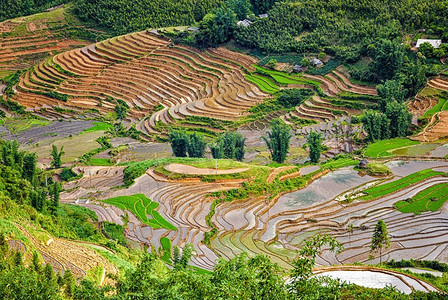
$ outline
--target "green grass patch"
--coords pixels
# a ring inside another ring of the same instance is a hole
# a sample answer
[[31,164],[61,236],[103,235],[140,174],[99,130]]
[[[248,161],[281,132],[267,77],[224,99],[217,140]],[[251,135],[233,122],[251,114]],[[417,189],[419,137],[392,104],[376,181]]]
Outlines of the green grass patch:
[[96,166],[113,166],[114,164],[109,161],[111,160],[104,158],[91,158],[87,163],[87,165]]
[[343,157],[341,158],[337,157],[333,158],[335,159],[331,159],[321,163],[321,167],[325,169],[335,170],[343,167],[354,166],[358,164],[358,161],[354,159],[351,157]]
[[370,200],[374,199],[388,195],[415,184],[424,180],[432,177],[441,176],[445,177],[448,176],[447,173],[442,172],[438,172],[431,169],[427,169],[414,173],[400,179],[384,184],[372,187],[364,190],[365,195],[358,198],[360,200]]
[[144,223],[156,229],[164,228],[170,230],[177,230],[177,228],[173,225],[167,221],[155,210],[158,206],[158,203],[152,201],[142,194],[138,194],[130,196],[121,196],[104,200],[103,202],[116,206],[124,210],[128,210],[132,212],[136,217]]
[[438,103],[432,108],[427,111],[426,112],[423,116],[425,118],[429,118],[433,116],[436,113],[440,111],[448,110],[448,99],[440,97]]
[[114,126],[108,123],[104,122],[93,122],[93,126],[83,131],[84,132],[104,131],[108,130],[113,128]]
[[115,224],[110,222],[105,221],[101,223],[103,232],[106,236],[107,237],[111,239],[124,246],[126,246],[127,245],[125,236],[124,235],[124,229],[122,225]]
[[382,164],[378,163],[369,163],[367,166],[367,174],[373,176],[384,176],[392,174],[391,170],[386,166]]
[[279,89],[278,85],[269,78],[258,74],[250,75],[246,74],[245,77],[247,80],[257,85],[261,91],[268,93],[273,94],[279,91]]
[[399,211],[404,213],[408,213],[412,212],[416,214],[426,211],[437,211],[448,199],[448,184],[444,183],[441,183],[428,188],[420,192],[412,198],[405,200],[397,202],[395,205]]
[[398,138],[396,139],[392,139],[379,141],[371,144],[366,149],[364,154],[368,157],[379,158],[384,157],[393,156],[395,155],[389,151],[391,150],[407,146],[416,145],[420,142],[410,140],[405,138]]

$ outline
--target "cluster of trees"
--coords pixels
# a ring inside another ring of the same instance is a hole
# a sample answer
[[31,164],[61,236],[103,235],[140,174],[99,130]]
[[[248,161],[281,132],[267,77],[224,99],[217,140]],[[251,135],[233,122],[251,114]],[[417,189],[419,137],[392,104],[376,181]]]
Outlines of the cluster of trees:
[[437,49],[433,47],[430,43],[424,42],[426,43],[421,44],[418,50],[425,58],[435,58],[439,59],[448,55],[448,44],[443,44],[438,48]]
[[100,27],[106,28],[120,34],[152,28],[158,28],[170,26],[180,26],[189,25],[201,20],[211,10],[220,6],[223,0],[77,0],[75,3],[74,12],[83,20],[88,21],[92,20],[97,23]]
[[[290,145],[291,134],[290,132],[291,128],[276,118],[271,124],[270,131],[267,132],[267,137],[262,137],[268,147],[271,155],[271,159],[275,162],[283,164],[289,151]],[[322,135],[315,132],[311,131],[307,138],[307,143],[309,150],[309,155],[311,162],[316,163],[319,161],[321,155],[322,149]]]
[[312,277],[312,272],[317,256],[324,246],[336,252],[342,250],[342,245],[328,235],[317,235],[306,241],[300,251],[291,271],[284,270],[265,256],[250,257],[243,253],[230,260],[220,260],[212,272],[206,274],[197,272],[188,266],[193,248],[187,245],[180,254],[175,248],[172,268],[168,268],[164,262],[155,254],[144,254],[135,268],[129,269],[125,275],[116,279],[118,284],[112,286],[98,287],[86,279],[77,283],[69,270],[63,274],[55,274],[49,264],[43,266],[35,253],[30,266],[26,267],[19,252],[8,251],[8,245],[3,235],[0,235],[0,254],[3,258],[0,262],[0,298],[5,299],[23,299],[27,298],[44,299],[71,299],[88,300],[115,299],[309,299],[398,299],[440,299],[441,295],[434,293],[415,292],[409,295],[400,293],[392,288],[378,289],[371,289],[345,283],[325,277]]
[[214,159],[223,159],[221,158],[229,159],[235,159],[239,161],[243,160],[245,155],[244,144],[246,139],[240,134],[236,132],[231,132],[227,131],[219,137],[216,143],[209,146]]
[[378,106],[379,104],[379,111],[370,110],[363,113],[361,120],[368,135],[368,140],[372,142],[376,140],[408,136],[412,116],[408,111],[406,106],[403,102],[407,92],[397,80],[388,80],[383,84],[377,86],[377,89],[379,97]]
[[183,131],[178,131],[174,130],[170,132],[169,137],[173,153],[177,157],[187,157],[187,153],[189,157],[198,158],[204,157],[205,153],[206,145],[207,145],[203,137],[195,133],[189,135]]
[[32,14],[40,12],[48,8],[59,5],[65,3],[67,3],[71,0],[0,0],[0,22],[8,19]]
[[278,97],[277,102],[281,105],[286,108],[291,108],[297,106],[301,104],[311,97],[313,94],[314,96],[314,91],[310,89],[300,89],[294,88],[292,89],[288,89],[284,90],[282,94]]
[[15,141],[0,141],[0,150],[1,154],[0,167],[0,194],[15,200],[17,203],[30,205],[40,212],[46,211],[56,216],[59,205],[59,195],[61,191],[61,185],[50,178],[43,178],[42,171],[36,167],[37,161],[36,154],[23,151],[19,151],[19,144]]
[[[169,137],[174,156],[179,157],[188,157],[186,156],[198,158],[204,157],[207,144],[202,136],[195,133],[189,135],[183,131],[174,130],[170,132]],[[244,147],[245,138],[242,137],[242,135],[235,132],[225,132],[224,134],[220,135],[215,143],[209,145],[213,158],[218,159],[226,158],[227,159],[235,159],[241,161],[244,159],[245,152]]]

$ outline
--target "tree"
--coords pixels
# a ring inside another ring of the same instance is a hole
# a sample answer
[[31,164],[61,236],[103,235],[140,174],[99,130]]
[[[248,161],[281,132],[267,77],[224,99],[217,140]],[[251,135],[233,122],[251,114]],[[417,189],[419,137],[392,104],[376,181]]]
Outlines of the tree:
[[310,154],[309,154],[311,162],[316,163],[319,161],[321,153],[322,147],[322,135],[317,133],[313,131],[310,131],[310,133],[307,138],[308,145]]
[[230,0],[226,2],[226,5],[235,13],[238,20],[242,20],[246,18],[247,18],[247,16],[251,14],[250,5],[251,7],[249,0]]
[[229,40],[232,36],[236,25],[236,17],[233,11],[229,8],[225,6],[220,6],[214,13],[210,13],[204,16],[202,20],[199,24],[199,31],[196,35],[196,44],[201,48],[210,46],[214,47]]
[[63,151],[63,147],[62,145],[59,152],[56,145],[52,145],[52,150],[50,154],[52,158],[51,166],[54,168],[60,168],[62,164],[61,156],[66,152]]
[[289,285],[290,291],[295,294],[300,300],[302,295],[308,295],[313,292],[313,283],[316,284],[311,276],[313,273],[313,268],[315,264],[316,257],[320,254],[323,246],[328,245],[330,251],[338,253],[343,250],[343,246],[341,243],[331,236],[326,234],[317,234],[310,239],[306,240],[304,245],[299,252],[298,258],[293,263],[293,269],[290,274],[291,278]]
[[266,65],[267,67],[271,69],[275,69],[277,65],[277,61],[276,59],[272,59],[268,61]]
[[419,47],[418,51],[423,54],[426,58],[430,58],[433,57],[434,49],[434,48],[430,43],[426,42],[423,42]]
[[236,159],[240,161],[244,159],[245,150],[244,149],[244,144],[246,139],[240,134],[236,132],[232,132],[226,131],[223,135],[219,136],[217,142],[210,146],[211,151],[213,158],[218,159],[224,158],[231,159]]
[[189,137],[189,141],[187,150],[189,157],[198,158],[204,157],[205,152],[206,144],[202,136],[200,136],[195,133],[194,133]]
[[372,142],[376,140],[380,140],[389,138],[390,134],[390,122],[386,115],[386,114],[371,110],[365,111],[363,115],[361,120],[364,128],[367,133],[367,137],[370,142]]
[[377,252],[379,249],[380,255],[380,264],[382,264],[382,249],[384,248],[386,249],[390,247],[390,239],[388,233],[387,227],[384,221],[380,219],[377,223],[374,230],[372,238],[372,240],[370,248],[371,248],[371,252]]
[[34,183],[34,179],[36,174],[36,169],[37,157],[35,153],[26,153],[23,158],[23,166],[22,177],[27,180],[31,183]]
[[404,53],[404,49],[401,45],[396,42],[390,40],[382,39],[376,44],[375,51],[372,73],[380,80],[386,79],[392,79],[396,74],[400,73],[403,63]]
[[186,133],[182,131],[176,131],[174,130],[170,132],[169,137],[171,145],[171,146],[174,156],[179,157],[186,157],[187,155],[187,151],[189,140],[188,142],[188,137]]
[[407,107],[403,104],[399,103],[395,101],[387,104],[385,113],[390,123],[390,137],[394,138],[397,137],[403,137],[407,135],[410,124],[412,119],[412,115],[407,111]]
[[379,99],[378,103],[379,105],[379,109],[384,113],[386,108],[387,103],[390,103],[396,101],[402,103],[407,92],[403,87],[398,80],[388,80],[383,84],[377,85],[376,88],[378,93]]
[[270,130],[272,131],[267,131],[268,137],[261,137],[266,143],[271,154],[271,159],[278,163],[282,163],[284,162],[289,151],[290,144],[289,144],[291,136],[290,132],[290,128],[287,124],[283,124],[277,119],[272,122]]
[[49,207],[52,214],[55,215],[57,214],[57,210],[59,206],[60,194],[60,193],[62,190],[62,186],[59,182],[55,182],[50,188],[50,193],[49,191],[51,201]]
[[297,106],[304,102],[308,99],[313,95],[314,95],[314,91],[310,89],[300,89],[294,88],[292,89],[288,89],[284,90],[277,100],[279,104],[286,108],[289,108]]

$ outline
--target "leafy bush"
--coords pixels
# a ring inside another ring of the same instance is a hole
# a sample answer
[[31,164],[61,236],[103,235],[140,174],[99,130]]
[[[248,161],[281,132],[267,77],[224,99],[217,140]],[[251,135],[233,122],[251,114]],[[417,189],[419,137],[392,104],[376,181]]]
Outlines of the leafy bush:
[[295,89],[290,89],[284,90],[284,92],[279,96],[278,101],[279,104],[286,108],[289,108],[297,106],[301,104],[311,97],[313,94],[314,96],[314,91],[309,89],[299,89],[293,88]]
[[64,168],[60,174],[60,178],[64,181],[69,181],[73,178],[78,176],[77,175],[71,168],[66,168],[68,167]]

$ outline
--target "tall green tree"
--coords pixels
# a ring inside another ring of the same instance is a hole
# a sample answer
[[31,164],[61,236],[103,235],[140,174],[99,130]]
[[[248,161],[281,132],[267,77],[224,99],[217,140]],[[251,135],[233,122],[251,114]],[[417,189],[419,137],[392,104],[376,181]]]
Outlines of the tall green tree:
[[50,153],[50,155],[52,158],[51,166],[54,168],[60,168],[62,164],[62,156],[65,152],[63,151],[63,147],[62,145],[60,149],[59,152],[57,146],[53,145],[52,145],[52,150]]
[[174,130],[170,132],[169,137],[171,146],[174,156],[179,157],[186,157],[187,155],[187,150],[189,141],[186,133],[182,131],[176,131]]
[[390,123],[390,135],[392,138],[399,137],[403,137],[407,135],[412,118],[412,115],[408,112],[407,107],[403,104],[394,101],[394,102],[387,103],[385,113]]
[[404,47],[399,44],[399,42],[393,41],[386,39],[382,39],[376,44],[373,64],[373,68],[372,73],[376,76],[378,80],[385,80],[394,78],[395,75],[399,74],[401,70],[403,65],[404,51]]
[[218,159],[224,158],[231,159],[236,159],[240,161],[244,159],[245,150],[244,149],[244,144],[246,139],[240,134],[236,132],[232,132],[227,131],[223,135],[219,136],[217,142],[209,146],[211,150],[213,158]]
[[313,131],[311,131],[307,137],[307,139],[309,150],[309,154],[311,162],[316,163],[319,161],[322,149],[322,135],[317,133]]
[[379,251],[380,255],[380,264],[382,264],[382,249],[384,248],[386,249],[390,247],[390,241],[389,234],[387,228],[387,227],[384,221],[380,219],[377,223],[373,232],[373,234],[370,249],[371,247],[371,252],[375,252]]
[[363,115],[361,120],[364,128],[367,133],[367,139],[371,142],[375,141],[389,138],[390,134],[390,122],[386,115],[386,114],[371,110],[365,111]]
[[261,136],[266,143],[271,154],[272,160],[278,163],[282,163],[284,162],[289,151],[290,145],[291,134],[290,133],[290,127],[287,125],[282,123],[277,119],[272,122],[270,129],[267,133],[268,137]]
[[406,91],[398,80],[388,80],[383,84],[377,85],[376,89],[378,93],[379,99],[378,103],[381,111],[385,112],[387,104],[396,101],[400,103],[404,101],[405,96],[407,93],[407,89]]
[[236,26],[236,18],[235,14],[231,9],[226,6],[222,6],[217,8],[214,13],[210,13],[204,16],[203,20],[199,24],[199,31],[196,35],[196,43],[199,47],[203,47],[216,46],[229,40],[232,36],[234,30]]
[[206,144],[203,137],[195,133],[194,133],[189,137],[189,141],[187,150],[189,157],[198,158],[204,157],[205,152]]
[[35,153],[26,153],[23,158],[23,169],[22,174],[23,178],[27,180],[31,183],[34,183],[34,181],[36,174],[36,169],[37,157]]
[[50,212],[54,215],[57,215],[57,210],[59,206],[60,194],[60,193],[62,190],[62,186],[59,182],[55,182],[50,188],[49,195],[50,193],[50,200],[51,200],[49,208],[50,208]]

